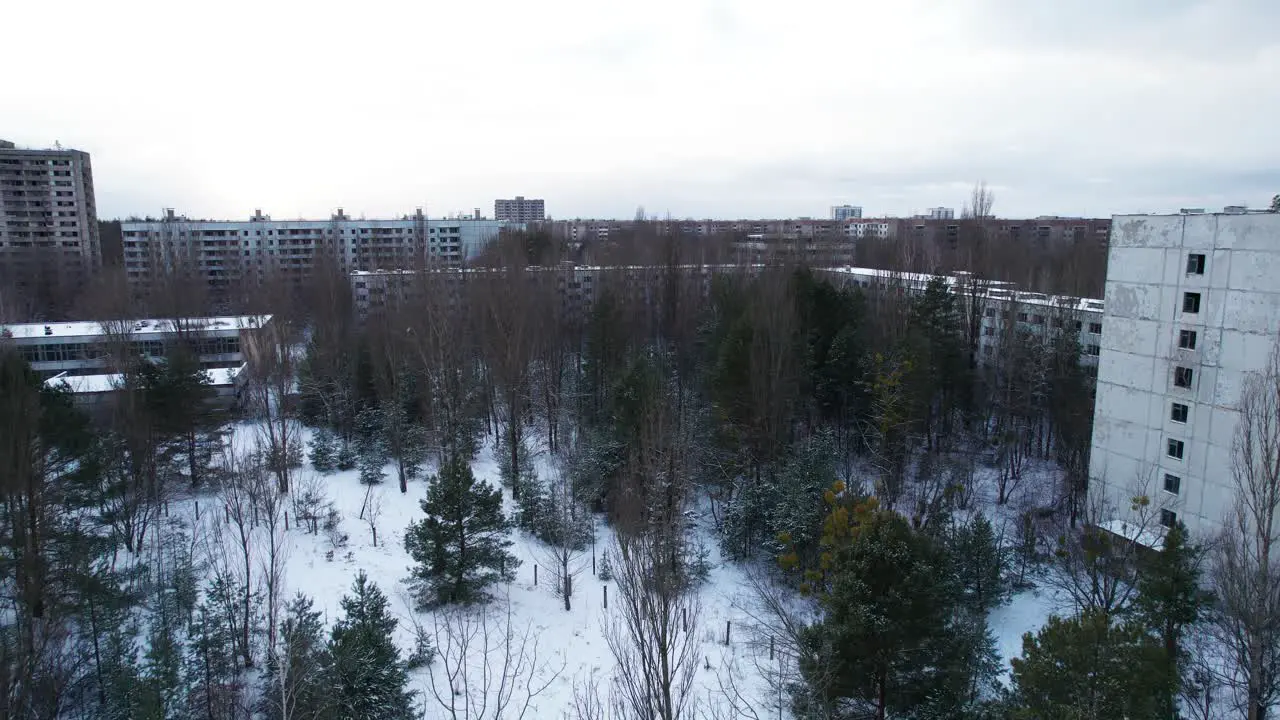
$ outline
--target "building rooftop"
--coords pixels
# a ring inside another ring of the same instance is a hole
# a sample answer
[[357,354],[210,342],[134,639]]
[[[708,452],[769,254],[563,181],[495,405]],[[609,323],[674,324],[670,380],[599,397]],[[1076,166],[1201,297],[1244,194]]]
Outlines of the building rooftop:
[[[131,323],[131,333],[134,337],[143,338],[150,336],[159,337],[174,333],[174,321],[166,319],[140,319],[121,321],[88,321],[53,323],[29,323],[0,325],[0,337],[18,340],[46,338],[95,337],[105,334],[103,322]],[[203,331],[259,328],[271,322],[271,315],[253,316],[230,316],[191,318],[181,322],[188,323],[188,329],[199,329]]]
[[[1014,283],[1003,281],[988,280],[984,296],[991,299],[1033,305],[1072,309],[1089,312],[1103,312],[1104,302],[1100,299],[1050,295],[1042,293],[1018,291]],[[892,271],[880,269],[845,266],[839,267],[821,268],[825,271],[862,277],[886,283],[902,282],[922,286],[937,277],[942,279],[948,288],[954,289],[959,278],[965,276],[964,272],[948,275],[937,276],[928,274]]]
[[[74,394],[86,394],[112,392],[119,388],[123,381],[123,376],[117,373],[84,375],[69,375],[62,373],[44,381],[46,387],[62,387]],[[246,364],[233,368],[217,368],[206,370],[212,387],[223,387],[233,385],[240,374],[245,370]]]

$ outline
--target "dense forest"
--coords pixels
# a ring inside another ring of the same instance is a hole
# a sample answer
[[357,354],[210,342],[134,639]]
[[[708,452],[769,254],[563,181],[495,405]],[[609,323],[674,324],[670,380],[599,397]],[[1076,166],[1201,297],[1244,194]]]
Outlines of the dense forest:
[[[66,391],[43,383],[14,350],[0,343],[0,588],[0,718],[285,718],[534,717],[542,686],[527,665],[537,640],[512,630],[511,616],[461,612],[501,604],[501,591],[522,569],[511,538],[533,537],[543,553],[538,564],[567,614],[583,599],[584,561],[613,587],[613,622],[602,630],[616,668],[608,681],[575,678],[570,700],[554,714],[583,718],[1091,718],[1264,717],[1280,691],[1271,523],[1280,498],[1280,382],[1276,368],[1253,389],[1238,454],[1239,519],[1211,549],[1178,526],[1160,528],[1148,488],[1135,488],[1132,510],[1163,549],[1095,527],[1109,512],[1088,489],[1094,374],[1079,342],[1075,309],[1056,306],[1038,327],[1020,320],[1018,307],[993,303],[981,273],[914,286],[892,272],[872,287],[849,286],[825,270],[779,263],[708,272],[672,239],[653,241],[650,264],[595,274],[589,302],[571,291],[572,272],[528,272],[528,264],[549,264],[547,237],[507,237],[488,272],[413,275],[410,287],[366,313],[355,306],[348,277],[322,262],[304,286],[267,283],[238,308],[274,314],[247,352],[249,381],[236,409],[217,410],[187,334],[179,331],[159,363],[129,356],[127,325],[104,320],[104,343],[120,383],[107,409],[87,415]],[[310,596],[285,592],[289,545],[299,536],[321,536],[341,556],[357,521],[377,543],[385,498],[421,497],[419,519],[395,529],[413,566],[395,582],[413,598],[414,646],[396,645],[395,589],[354,573],[337,617],[324,617]],[[770,707],[748,689],[748,670],[720,674],[719,692],[700,697],[693,684],[702,638],[731,628],[699,628],[699,588],[708,581],[710,553],[696,527],[710,526],[718,555],[751,577],[750,626],[783,661],[775,675],[752,680],[783,700]],[[1061,600],[1061,609],[1024,642],[1006,673],[988,622],[992,611],[1033,586]],[[139,305],[117,293],[95,304],[104,313],[182,318],[208,310],[177,276]],[[350,470],[367,490],[355,521],[335,508],[325,483]],[[467,675],[466,639],[481,645],[485,678]],[[483,457],[498,464],[496,484],[473,470]],[[416,692],[410,678],[426,666],[431,690]],[[610,541],[596,569],[597,523]]]

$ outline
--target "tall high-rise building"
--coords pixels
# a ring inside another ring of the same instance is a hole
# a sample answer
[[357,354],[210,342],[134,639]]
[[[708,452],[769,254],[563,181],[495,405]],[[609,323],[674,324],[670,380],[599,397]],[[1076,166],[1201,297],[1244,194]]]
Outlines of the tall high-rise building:
[[1280,214],[1250,213],[1234,207],[1229,213],[1115,216],[1112,223],[1105,293],[1105,309],[1090,464],[1090,492],[1103,494],[1114,529],[1137,533],[1137,515],[1131,511],[1130,498],[1143,494],[1151,499],[1148,528],[1181,520],[1194,532],[1209,535],[1219,527],[1233,502],[1232,445],[1239,419],[1239,405],[1247,377],[1264,369],[1280,333]]
[[854,219],[861,219],[863,214],[863,208],[860,206],[844,205],[839,205],[831,207],[831,219],[837,221],[844,221]]
[[0,282],[26,296],[48,293],[66,292],[79,286],[102,264],[90,156],[86,152],[68,149],[21,149],[12,142],[0,140]]
[[954,208],[943,207],[942,206],[929,208],[927,210],[927,217],[931,219],[940,220],[947,220],[954,219],[955,215],[955,211]]
[[494,204],[495,210],[495,220],[522,223],[532,223],[545,221],[544,199],[528,198],[518,196],[513,199],[497,199]]

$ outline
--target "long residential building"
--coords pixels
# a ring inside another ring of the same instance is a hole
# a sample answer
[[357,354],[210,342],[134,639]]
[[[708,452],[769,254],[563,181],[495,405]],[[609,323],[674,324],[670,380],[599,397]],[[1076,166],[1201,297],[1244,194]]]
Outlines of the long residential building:
[[[1091,491],[1107,502],[1109,528],[1133,537],[1181,521],[1206,538],[1218,529],[1233,505],[1232,447],[1240,417],[1239,410],[1246,379],[1263,371],[1280,338],[1280,214],[1256,213],[1232,207],[1228,213],[1118,216],[1113,219],[1107,268],[1105,318],[1108,333],[1103,337],[1090,462]],[[1143,494],[1153,501],[1142,513],[1131,512],[1130,498]]]
[[128,220],[122,223],[124,266],[130,284],[145,285],[164,273],[180,267],[196,273],[216,289],[251,278],[273,276],[295,280],[308,276],[321,252],[330,254],[342,272],[374,268],[457,267],[475,256],[505,228],[520,226],[508,222],[484,219],[428,219],[421,210],[398,219],[352,219],[340,209],[328,220],[274,220],[258,211],[247,221],[194,220],[167,211],[160,219]]
[[101,375],[112,371],[113,353],[126,353],[154,360],[163,359],[173,342],[189,342],[204,370],[237,368],[245,363],[248,350],[255,340],[272,322],[272,315],[169,319],[133,319],[45,323],[0,324],[0,346],[8,344],[21,353],[35,371],[45,377],[58,376],[64,377]]
[[[1010,332],[1021,332],[1048,340],[1065,331],[1074,333],[1080,343],[1082,366],[1096,368],[1102,342],[1104,305],[1102,300],[1019,291],[1011,282],[975,281],[969,274],[934,275],[845,266],[817,268],[813,271],[837,284],[857,287],[867,292],[916,294],[923,292],[931,281],[940,279],[953,294],[977,293],[978,303],[960,303],[967,310],[973,307],[982,313],[979,345],[982,358],[993,359]],[[424,272],[399,270],[357,271],[350,274],[354,305],[361,315],[380,312],[394,306],[415,306],[432,287],[443,288],[450,304],[459,307],[464,286],[497,278],[506,283],[510,278],[508,271],[482,268],[433,270]],[[553,281],[564,310],[577,315],[588,313],[606,285],[646,296],[661,289],[671,268],[664,266],[599,266],[567,264],[553,267],[531,267],[519,272],[528,277]],[[678,266],[674,268],[688,279],[690,289],[706,298],[714,276],[758,272],[764,264],[708,264]]]
[[1018,332],[1047,341],[1064,332],[1073,332],[1080,343],[1082,367],[1096,368],[1100,353],[1103,331],[1104,301],[1097,299],[1019,291],[1013,283],[998,281],[979,281],[966,272],[941,275],[902,272],[860,267],[831,267],[814,270],[836,283],[855,286],[867,291],[921,293],[932,281],[941,280],[950,293],[976,297],[976,303],[960,302],[961,312],[981,311],[979,347],[983,361],[994,359],[1011,332]]
[[58,283],[67,288],[76,287],[95,273],[102,263],[90,155],[86,152],[69,149],[29,149],[17,147],[13,142],[0,140],[0,281],[20,291],[26,291],[36,283]]

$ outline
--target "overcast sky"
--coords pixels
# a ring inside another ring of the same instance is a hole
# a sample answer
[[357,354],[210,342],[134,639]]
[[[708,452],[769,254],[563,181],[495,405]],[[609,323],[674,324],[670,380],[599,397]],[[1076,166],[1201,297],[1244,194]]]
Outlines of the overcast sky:
[[100,217],[155,213],[168,206],[192,217],[245,218],[257,207],[276,218],[327,217],[334,207],[369,217],[400,215],[422,205],[433,216],[479,208],[491,216],[494,197],[541,196],[553,217],[632,217],[640,204],[649,214],[688,217],[825,216],[833,203],[861,204],[868,214],[906,214],[939,204],[961,208],[974,181],[984,179],[995,189],[997,215],[1104,215],[1243,203],[1259,207],[1280,190],[1280,0],[652,0],[622,3],[611,0],[424,0],[159,2],[64,0],[7,3],[3,9],[5,74],[0,87],[0,137],[33,147],[60,143],[92,152]]

